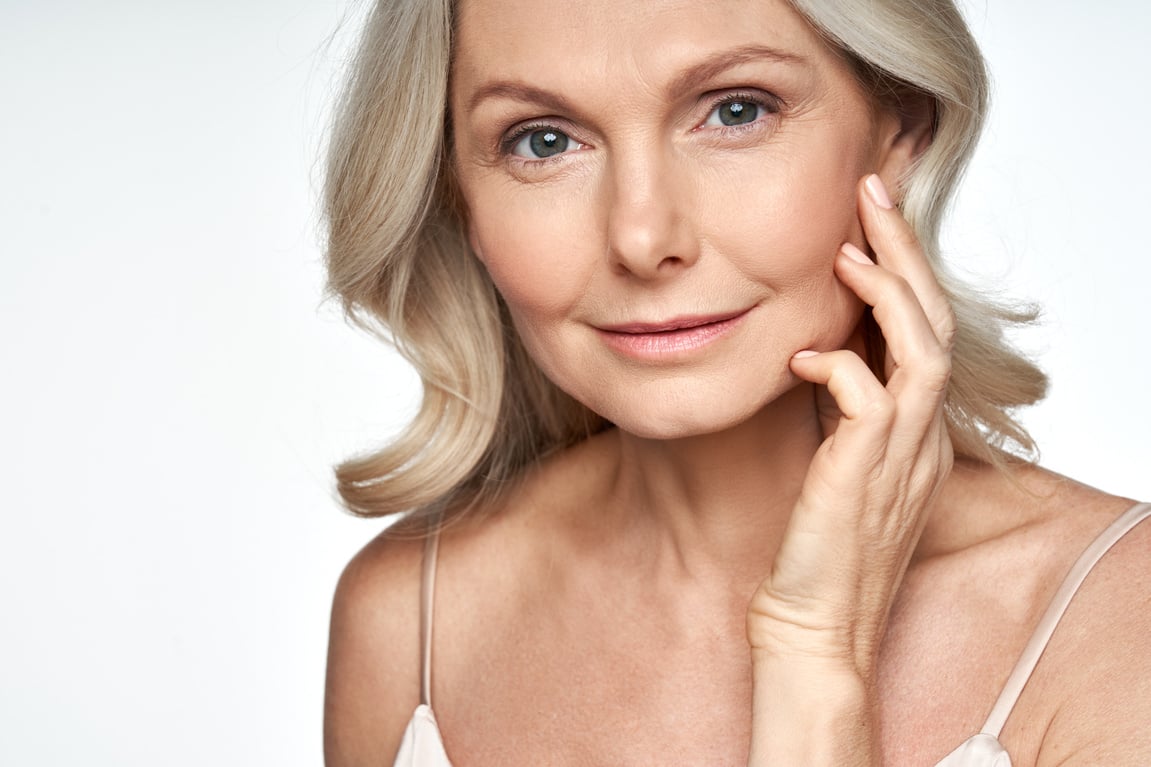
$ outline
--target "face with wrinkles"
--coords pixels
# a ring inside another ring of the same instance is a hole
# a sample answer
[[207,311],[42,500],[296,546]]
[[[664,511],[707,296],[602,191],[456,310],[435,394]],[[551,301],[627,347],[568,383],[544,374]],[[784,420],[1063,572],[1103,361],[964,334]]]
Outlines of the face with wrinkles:
[[502,295],[530,354],[557,385],[622,428],[641,436],[667,438],[717,431],[745,420],[797,384],[787,362],[799,349],[839,349],[857,327],[863,305],[833,274],[834,255],[845,240],[864,246],[856,211],[856,186],[861,176],[878,171],[891,183],[908,161],[898,148],[898,120],[867,99],[847,65],[784,0],[648,1],[460,0],[451,93],[455,168],[467,210],[470,242]]

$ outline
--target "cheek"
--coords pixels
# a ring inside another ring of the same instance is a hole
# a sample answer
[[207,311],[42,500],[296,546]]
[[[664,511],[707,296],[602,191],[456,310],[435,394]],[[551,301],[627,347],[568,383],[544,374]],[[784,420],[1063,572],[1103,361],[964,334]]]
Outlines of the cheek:
[[[745,278],[767,288],[779,312],[775,318],[781,329],[789,329],[816,344],[831,345],[843,342],[859,320],[863,303],[834,275],[833,266],[841,243],[864,244],[856,199],[857,182],[873,168],[874,160],[865,144],[834,133],[819,141],[781,142],[771,146],[759,158],[730,167],[714,167],[701,177],[700,218],[712,249],[724,253]],[[820,151],[830,146],[840,149],[836,152]]]
[[[861,229],[855,207],[854,178],[821,178],[822,183],[814,183],[802,169],[783,169],[776,163],[770,175],[740,194],[715,190],[703,196],[707,209],[701,218],[713,239],[724,242],[724,249],[740,260],[740,264],[775,277],[830,266],[831,258],[845,239],[856,238]],[[745,261],[750,244],[761,257]],[[791,181],[788,177],[800,177],[800,181]]]
[[525,195],[514,200],[502,197],[504,204],[494,203],[502,198],[487,194],[478,196],[479,203],[472,209],[472,239],[496,287],[516,315],[535,317],[561,316],[580,299],[590,278],[586,256],[580,258],[573,247],[582,240],[576,233],[588,231],[583,207],[569,203],[565,205],[539,205],[539,196]]

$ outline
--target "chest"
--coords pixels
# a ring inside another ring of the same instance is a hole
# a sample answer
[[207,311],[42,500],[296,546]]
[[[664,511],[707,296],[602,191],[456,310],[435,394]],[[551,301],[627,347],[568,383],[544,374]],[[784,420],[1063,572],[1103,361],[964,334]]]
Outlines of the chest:
[[[442,644],[467,650],[439,655],[436,708],[447,749],[460,767],[530,763],[571,767],[666,764],[745,765],[751,730],[751,669],[740,610],[700,619],[707,627],[692,632],[635,603],[614,604],[608,598],[567,609],[524,604],[481,625],[443,626]],[[879,664],[877,713],[885,764],[932,765],[980,729],[1037,618],[1035,584],[973,589],[967,579],[946,574],[911,572],[894,607]]]
[[605,595],[597,604],[572,602],[557,607],[544,604],[518,605],[519,620],[490,621],[483,629],[483,641],[471,643],[471,651],[445,659],[435,706],[448,752],[464,767],[516,764],[569,766],[678,764],[745,765],[750,731],[751,666],[742,630],[733,619],[718,613],[700,616],[694,629],[654,608],[646,611],[641,602]]
[[[877,711],[882,725],[884,763],[907,765],[933,765],[985,725],[1051,594],[1046,578],[1018,575],[1013,581],[997,582],[945,574],[941,578],[912,572],[906,580],[894,607],[880,660]],[[1012,754],[1030,753],[1043,731],[1039,728],[1013,727],[1001,740]],[[1012,723],[1050,721],[1043,702],[1024,695],[1011,717]]]

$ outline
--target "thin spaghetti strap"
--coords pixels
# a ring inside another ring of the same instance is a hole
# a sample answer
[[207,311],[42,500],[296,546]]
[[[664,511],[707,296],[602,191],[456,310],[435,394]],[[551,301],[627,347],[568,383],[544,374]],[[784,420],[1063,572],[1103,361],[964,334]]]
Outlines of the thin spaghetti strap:
[[1137,504],[1118,518],[1091,543],[1071,568],[1038,625],[1010,676],[981,732],[998,738],[1010,714],[1039,661],[1061,619],[1078,590],[1093,568],[1110,548],[1139,523],[1151,515],[1151,504]]
[[429,528],[425,541],[422,565],[420,614],[421,666],[420,703],[431,707],[431,685],[432,651],[435,581],[439,536],[439,518],[433,518],[429,523]]

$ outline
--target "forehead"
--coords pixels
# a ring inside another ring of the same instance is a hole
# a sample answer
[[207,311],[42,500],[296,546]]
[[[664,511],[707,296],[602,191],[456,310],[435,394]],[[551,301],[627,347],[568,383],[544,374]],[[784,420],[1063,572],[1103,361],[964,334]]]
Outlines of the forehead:
[[549,80],[559,85],[569,81],[594,82],[603,89],[628,79],[657,87],[668,73],[720,51],[757,47],[772,49],[805,60],[809,65],[846,71],[846,66],[803,17],[784,0],[458,0],[452,89],[465,91],[487,79],[528,77],[534,80]]

